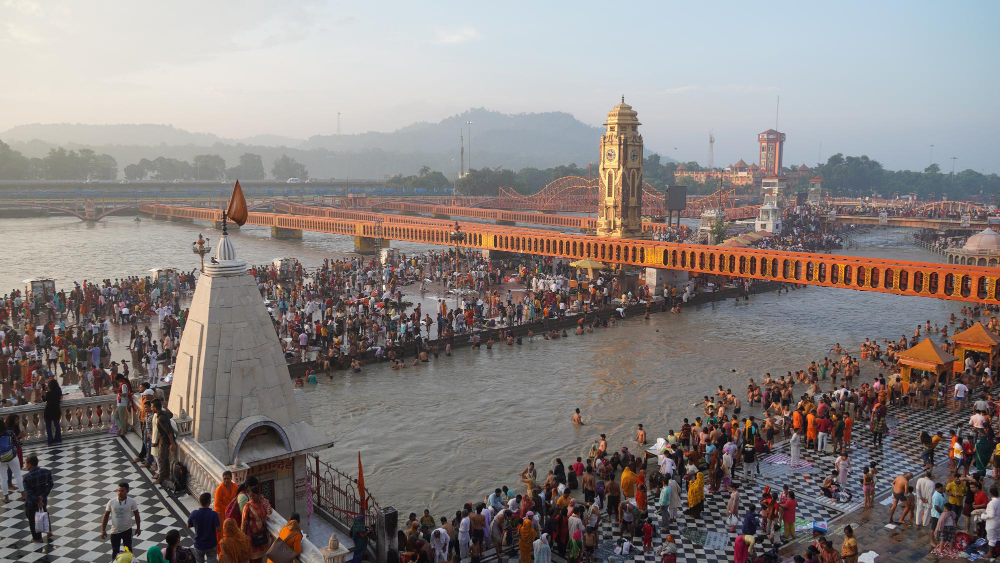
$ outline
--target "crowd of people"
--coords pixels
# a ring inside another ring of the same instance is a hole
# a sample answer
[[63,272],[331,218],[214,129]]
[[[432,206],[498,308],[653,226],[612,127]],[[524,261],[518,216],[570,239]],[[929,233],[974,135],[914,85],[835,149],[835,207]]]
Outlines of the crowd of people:
[[[654,535],[664,540],[656,555],[665,563],[677,558],[676,521],[683,508],[687,522],[704,517],[706,494],[728,496],[726,518],[738,532],[734,541],[737,563],[744,563],[766,543],[773,554],[795,537],[796,494],[822,495],[834,502],[849,501],[852,480],[862,485],[865,507],[872,508],[880,468],[872,464],[855,477],[850,459],[858,422],[868,426],[872,447],[882,447],[890,408],[972,410],[969,424],[950,433],[948,483],[933,483],[936,450],[944,437],[938,432],[920,434],[927,473],[910,486],[911,473],[894,479],[891,521],[900,503],[902,522],[931,527],[936,553],[950,555],[963,516],[966,533],[984,536],[992,548],[1000,539],[1000,503],[995,485],[988,486],[987,467],[1000,471],[1000,449],[994,428],[1000,404],[990,393],[994,380],[987,358],[971,356],[953,380],[927,376],[904,380],[897,373],[896,354],[915,345],[922,334],[942,338],[983,317],[987,328],[997,333],[1000,324],[987,308],[969,306],[940,326],[919,325],[911,338],[865,340],[859,359],[837,344],[825,357],[794,373],[748,382],[745,399],[722,387],[699,403],[699,415],[683,419],[653,446],[640,423],[632,450],[611,451],[606,435],[596,440],[590,454],[565,465],[559,458],[542,477],[532,462],[520,474],[518,488],[499,487],[482,499],[466,503],[453,518],[411,514],[399,538],[401,551],[420,563],[438,563],[515,550],[522,563],[549,563],[553,551],[573,563],[594,561],[604,521],[617,523],[616,549],[623,555],[651,550]],[[396,363],[411,349],[417,361],[437,352],[435,338],[448,340],[476,329],[494,330],[501,341],[510,338],[501,329],[592,307],[620,306],[650,297],[646,292],[624,293],[615,279],[600,279],[584,290],[567,282],[574,277],[566,263],[546,258],[493,259],[445,252],[377,259],[329,260],[314,272],[264,265],[249,269],[274,312],[275,330],[287,344],[291,360],[306,359],[309,349],[320,348],[320,366],[359,370],[366,351]],[[26,299],[19,290],[8,295],[0,312],[0,368],[5,404],[44,402],[56,421],[48,442],[58,443],[59,384],[79,384],[84,394],[114,392],[123,411],[133,407],[129,360],[110,361],[110,323],[132,325],[129,341],[133,367],[149,380],[140,386],[139,429],[144,446],[137,461],[157,471],[154,481],[164,482],[174,444],[169,412],[154,395],[159,365],[171,363],[186,316],[180,297],[193,287],[193,273],[165,283],[143,278],[76,284],[73,291]],[[252,478],[236,486],[230,476],[213,495],[203,495],[188,524],[195,530],[194,558],[214,553],[220,561],[261,561],[271,544],[260,539],[269,509]],[[8,417],[0,428],[0,469],[11,473],[3,482],[4,502],[14,485],[27,502],[26,515],[34,533],[33,512],[44,509],[53,479],[33,455],[23,459],[17,418]],[[792,467],[800,462],[802,448],[836,453],[836,462],[821,483],[753,494],[761,459],[787,439]],[[131,546],[133,526],[138,535],[140,508],[128,499],[128,483],[122,483],[107,507],[101,534],[110,522],[112,551]],[[858,560],[858,544],[849,527],[839,551],[826,536],[816,539],[795,561]],[[403,285],[442,283],[460,299],[455,309],[442,299],[434,312],[404,301]],[[811,224],[793,221],[781,244],[813,251],[832,243]],[[174,531],[146,553],[148,561],[177,561],[180,533]],[[294,513],[280,539],[301,552],[301,531]],[[864,360],[880,372],[871,382],[860,380]],[[119,432],[127,430],[129,417],[116,410]],[[362,520],[356,531],[359,544],[370,531]],[[578,410],[572,422],[584,424]]]
[[[494,331],[548,319],[561,319],[571,312],[587,312],[610,306],[619,308],[650,298],[648,287],[638,287],[634,292],[623,291],[616,278],[600,276],[591,284],[578,284],[575,272],[562,260],[538,257],[487,259],[476,253],[443,252],[393,256],[387,261],[358,258],[328,261],[308,275],[301,267],[284,271],[270,264],[251,268],[262,294],[274,311],[275,327],[290,361],[315,360],[320,372],[341,369],[360,370],[367,360],[401,362],[409,354],[416,360],[450,350],[456,337],[483,331]],[[424,310],[422,301],[414,304],[405,299],[426,296],[427,284],[440,284],[454,298],[439,298],[430,310]],[[403,285],[417,285],[407,297],[402,292]],[[462,273],[455,276],[456,266]]]
[[[45,291],[30,294],[16,289],[0,300],[0,397],[4,406],[43,401],[49,379],[61,377],[63,386],[77,385],[84,396],[113,392],[116,376],[122,373],[127,379],[133,370],[149,377],[154,384],[160,380],[160,365],[170,365],[187,316],[181,300],[194,286],[194,273],[178,273],[160,279],[132,277],[94,283],[86,280],[73,284],[73,290]],[[130,327],[130,335],[125,349],[130,358],[112,359],[112,332],[115,325]]]
[[[898,352],[914,345],[920,335],[945,338],[941,330],[929,322],[916,328],[914,338],[895,341],[867,339],[857,357],[837,343],[823,360],[776,378],[769,374],[747,385],[745,399],[723,387],[694,405],[702,412],[685,419],[652,446],[641,423],[633,442],[617,451],[609,451],[607,436],[601,435],[587,456],[565,465],[559,457],[543,476],[532,462],[517,477],[524,489],[499,487],[482,499],[466,503],[453,517],[412,514],[400,533],[399,546],[413,560],[435,563],[479,558],[491,550],[509,552],[525,563],[550,561],[552,551],[572,562],[593,561],[595,548],[606,540],[615,540],[616,553],[650,552],[654,535],[662,539],[655,554],[666,563],[677,559],[676,520],[683,509],[687,528],[700,518],[725,519],[736,536],[732,539],[736,563],[752,562],[757,555],[777,560],[783,545],[796,539],[797,496],[824,497],[831,503],[850,503],[854,490],[862,490],[861,508],[873,510],[876,486],[885,479],[877,462],[855,469],[851,460],[855,447],[882,449],[891,409],[968,409],[973,413],[969,423],[950,432],[948,483],[934,483],[935,454],[942,432],[921,432],[920,439],[926,471],[915,483],[911,472],[892,479],[893,501],[888,518],[898,524],[932,527],[932,543],[937,554],[956,556],[953,540],[964,515],[967,532],[986,539],[991,549],[1000,544],[1000,504],[996,485],[988,486],[987,468],[1000,472],[1000,450],[995,429],[1000,397],[990,394],[994,382],[987,358],[972,354],[952,380],[928,375],[903,382],[896,361]],[[820,480],[753,493],[759,483],[760,463],[783,440],[787,441],[791,470],[801,467],[803,449],[834,454],[835,460]],[[824,534],[798,544],[801,554],[786,554],[800,562],[857,561],[861,552],[852,527],[845,528],[839,547]],[[991,308],[963,307],[959,326],[954,315],[943,324],[965,327],[981,319],[991,331],[1000,328]],[[726,496],[726,514],[704,514],[706,494]],[[602,522],[616,522],[618,537],[602,537]],[[868,442],[856,445],[857,424],[863,424]],[[870,381],[861,381],[862,364],[876,373]],[[585,423],[577,408],[572,423]]]

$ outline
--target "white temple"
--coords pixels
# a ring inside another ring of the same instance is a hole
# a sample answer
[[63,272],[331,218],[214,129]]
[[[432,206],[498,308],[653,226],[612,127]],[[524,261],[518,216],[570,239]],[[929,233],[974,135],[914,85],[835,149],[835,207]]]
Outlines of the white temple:
[[311,425],[304,394],[294,389],[283,353],[270,316],[253,277],[248,274],[245,262],[237,260],[232,243],[225,232],[217,244],[214,262],[206,265],[197,285],[179,347],[168,408],[177,416],[178,427],[190,425],[189,432],[181,432],[196,443],[190,454],[200,458],[199,452],[209,453],[223,465],[247,467],[246,474],[256,475],[269,490],[276,508],[286,514],[298,509],[296,499],[301,498],[296,481],[305,475],[306,454],[332,446],[332,440]]

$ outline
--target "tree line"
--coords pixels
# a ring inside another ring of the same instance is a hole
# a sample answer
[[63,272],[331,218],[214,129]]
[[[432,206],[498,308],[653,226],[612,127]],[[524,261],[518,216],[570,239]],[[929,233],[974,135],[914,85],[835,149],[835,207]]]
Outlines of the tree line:
[[[509,187],[524,195],[536,193],[555,180],[566,176],[597,177],[597,166],[581,167],[574,163],[544,169],[532,168],[525,168],[515,171],[503,168],[487,168],[471,170],[456,182],[455,187],[457,193],[469,195],[496,196],[500,187]],[[643,159],[643,180],[659,190],[664,191],[667,186],[674,184],[674,172],[681,163],[671,162],[663,163],[660,155],[653,153]],[[689,193],[700,193],[698,188],[707,189],[699,186],[690,186]],[[697,163],[684,163],[690,169],[696,169]]]
[[[1000,177],[996,173],[984,174],[968,169],[955,173],[942,173],[938,164],[932,164],[922,171],[886,170],[878,161],[865,156],[845,156],[838,152],[814,170],[824,181],[823,187],[833,195],[856,196],[906,194],[915,193],[919,199],[939,199],[946,195],[951,200],[985,199],[994,200],[1000,190]],[[44,158],[28,158],[0,140],[0,180],[39,180],[118,181],[120,167],[112,156],[88,149],[68,150],[62,147],[52,148]],[[217,154],[195,155],[190,162],[173,158],[142,159],[121,169],[127,181],[151,180],[164,181],[183,180],[204,181],[265,180],[267,173],[260,155],[246,152],[232,168]],[[523,194],[535,194],[553,181],[566,176],[597,177],[597,170],[572,164],[547,168],[523,168],[517,171],[500,167],[471,170],[455,182],[455,192],[465,195],[496,196],[500,187],[510,187]],[[386,188],[445,189],[453,185],[442,173],[423,166],[417,175],[396,175],[386,181]],[[675,172],[680,163],[663,161],[659,155],[651,154],[644,159],[643,179],[660,191],[675,183]],[[280,182],[296,177],[304,181],[310,177],[306,166],[283,153],[273,163],[269,175]],[[688,192],[692,194],[708,194],[721,187],[716,179],[702,184],[689,183]],[[703,170],[697,162],[685,162],[685,168],[694,171]],[[804,187],[812,173],[799,180],[799,187]],[[788,170],[789,178],[795,175],[795,170]]]
[[117,178],[119,170],[116,160],[108,154],[98,154],[88,148],[75,151],[62,148],[52,148],[44,158],[29,158],[12,149],[5,143],[0,140],[0,180],[37,180],[41,179],[58,180],[100,180],[111,181]]
[[[111,155],[99,154],[90,149],[68,150],[62,147],[52,148],[44,158],[28,158],[0,140],[0,180],[42,180],[117,181],[119,176],[119,165]],[[144,158],[136,163],[127,165],[121,170],[127,181],[153,180],[162,181],[184,180],[201,181],[263,180],[267,178],[261,155],[245,152],[234,167],[227,167],[226,162],[221,156],[213,154],[197,155],[189,162],[173,158],[158,157],[152,160]],[[285,154],[275,160],[271,169],[271,177],[284,182],[290,178],[309,179],[308,171],[305,166]]]
[[823,187],[835,195],[856,196],[868,196],[876,193],[885,196],[916,194],[919,200],[939,200],[945,195],[951,200],[961,201],[974,199],[994,201],[1000,189],[1000,177],[995,173],[985,174],[969,169],[954,173],[942,173],[939,165],[933,163],[922,171],[901,170],[897,171],[887,170],[877,161],[866,156],[844,156],[841,152],[829,157],[827,162],[818,167],[816,172],[823,180]]

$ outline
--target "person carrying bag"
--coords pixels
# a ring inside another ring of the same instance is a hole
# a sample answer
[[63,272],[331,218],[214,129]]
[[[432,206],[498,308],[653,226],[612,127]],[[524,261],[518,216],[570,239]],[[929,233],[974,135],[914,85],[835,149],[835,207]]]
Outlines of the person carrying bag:
[[302,553],[302,541],[303,535],[300,529],[298,513],[292,513],[286,525],[282,528],[278,538],[271,545],[266,555],[268,563],[291,563],[298,560],[298,556]]

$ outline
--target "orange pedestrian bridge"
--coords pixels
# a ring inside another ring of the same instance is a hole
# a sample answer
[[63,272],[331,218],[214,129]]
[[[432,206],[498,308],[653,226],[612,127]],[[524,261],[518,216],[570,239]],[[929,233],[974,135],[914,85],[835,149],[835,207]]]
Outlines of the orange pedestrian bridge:
[[[351,217],[326,217],[250,212],[248,224],[272,227],[272,233],[312,231],[355,237],[355,242],[397,240],[447,246],[456,245],[484,250],[535,254],[575,260],[589,258],[611,264],[682,270],[697,274],[712,274],[800,284],[1000,305],[1000,269],[978,266],[901,261],[868,257],[804,253],[763,249],[722,247],[630,239],[618,239],[476,223],[457,223],[463,238],[454,241],[455,223],[427,219],[372,213]],[[222,210],[146,204],[140,206],[140,212],[165,219],[221,222]]]
[[[512,226],[518,224],[540,225],[577,230],[589,233],[596,231],[597,225],[597,218],[541,212],[523,211],[512,211],[472,207],[441,205],[394,200],[385,200],[371,207],[371,211],[397,211],[405,216],[426,215],[439,219],[468,218],[492,221],[499,225]],[[298,204],[291,202],[275,202],[273,208],[277,211],[300,215],[338,216],[335,208]],[[753,206],[725,209],[727,221],[757,217],[758,207]],[[672,228],[667,224],[647,221],[643,223],[643,231],[652,233],[668,231]]]
[[942,231],[961,229],[962,230],[983,230],[989,226],[989,222],[985,220],[970,220],[967,226],[963,226],[962,221],[958,219],[915,217],[899,216],[888,216],[884,220],[877,216],[865,215],[843,215],[837,214],[832,222],[842,224],[865,225],[878,225],[892,227],[901,227],[931,229]]

